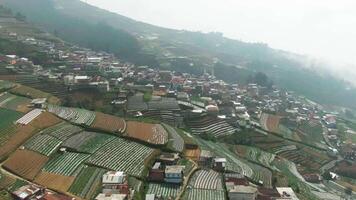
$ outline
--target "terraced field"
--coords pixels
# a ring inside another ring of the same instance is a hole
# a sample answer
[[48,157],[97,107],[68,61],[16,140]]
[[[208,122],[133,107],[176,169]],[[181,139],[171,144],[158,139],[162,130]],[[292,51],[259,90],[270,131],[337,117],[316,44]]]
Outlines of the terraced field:
[[31,108],[28,108],[29,103],[30,105],[31,99],[19,96],[14,95],[7,92],[3,92],[5,93],[0,93],[0,107],[16,111],[24,113],[28,112],[30,109]]
[[41,98],[48,98],[48,102],[56,104],[60,102],[60,100],[56,97],[55,97],[48,93],[29,87],[23,85],[19,85],[10,90],[11,93],[21,96],[27,97],[32,99]]
[[253,161],[261,164],[262,165],[272,169],[275,167],[271,165],[273,164],[272,163],[275,158],[276,155],[271,153],[269,153],[258,148],[247,146],[242,145],[238,145],[237,147],[236,145],[236,153],[240,156]]
[[225,191],[221,190],[207,190],[201,189],[189,188],[185,191],[185,195],[183,197],[184,200],[224,200],[226,199],[225,195]]
[[12,83],[7,81],[1,80],[0,81],[0,91],[5,91],[15,86],[16,85]]
[[48,156],[55,152],[58,148],[62,142],[62,141],[52,136],[45,134],[38,134],[40,135],[36,135],[26,142],[24,146],[27,149],[37,152],[46,156]]
[[191,129],[192,133],[198,135],[202,134],[206,134],[208,133],[218,138],[218,137],[227,136],[232,134],[236,132],[236,128],[227,123],[226,121],[215,117],[202,117],[204,118],[199,118],[191,120],[185,122],[190,129]]
[[81,125],[89,126],[94,122],[95,118],[95,112],[93,112],[88,110],[76,108],[63,107],[55,105],[49,104],[48,107],[48,111],[56,115],[61,118],[76,124]]
[[152,124],[133,121],[128,121],[130,122],[127,122],[126,136],[132,138],[133,138],[149,143],[158,145],[162,145],[167,143],[168,141],[168,134],[164,128],[159,124]]
[[40,185],[45,186],[48,188],[65,193],[66,193],[74,181],[75,179],[75,177],[71,176],[65,176],[58,174],[51,173],[45,172],[41,172],[35,179],[35,183],[36,183]]
[[102,176],[106,171],[106,170],[99,168],[88,166],[85,165],[76,178],[71,186],[68,191],[69,192],[84,199],[94,199],[97,191],[101,186],[101,180]]
[[262,127],[264,130],[276,133],[279,133],[279,122],[281,118],[280,116],[273,115],[264,113],[261,115],[260,122],[260,123]]
[[62,122],[55,126],[53,126],[43,131],[44,134],[48,134],[62,141],[66,140],[67,138],[76,133],[78,133],[82,131],[82,130],[80,127],[72,125],[68,123],[64,122]]
[[222,182],[222,178],[221,174],[212,170],[200,170],[196,172],[195,173],[191,179],[190,178],[189,185],[192,187],[196,189],[200,189],[217,190],[223,190]]
[[118,117],[97,112],[96,115],[95,119],[91,126],[91,127],[95,129],[104,131],[109,132],[120,134],[124,133],[126,129],[126,123],[124,119]]
[[30,123],[26,125],[22,126],[14,126],[7,129],[5,129],[11,132],[6,133],[6,137],[5,135],[6,140],[3,140],[0,150],[0,158],[2,158],[6,156],[11,152],[15,151],[18,147],[24,143],[35,134],[39,131],[59,123],[62,121],[56,117],[48,112],[44,112]]
[[38,173],[48,160],[48,157],[42,155],[32,151],[24,150],[18,150],[13,154],[12,154],[8,160],[4,163],[3,167],[8,170],[20,176],[30,180],[33,180]]
[[228,147],[224,144],[207,141],[200,139],[197,138],[197,140],[202,149],[208,150],[214,153],[216,156],[225,158],[227,159],[226,170],[233,172],[237,172],[242,174],[247,177],[248,177],[256,182],[263,182],[264,187],[271,187],[272,183],[271,181],[272,177],[272,172],[270,171],[266,168],[264,168],[240,158],[234,153],[228,149]]
[[115,138],[115,139],[106,144],[101,148],[97,151],[89,158],[88,163],[94,165],[118,171],[123,171],[130,175],[141,177],[143,171],[145,167],[145,160],[154,153],[154,149],[145,146],[138,143],[119,138]]
[[59,174],[65,176],[74,176],[78,169],[83,163],[90,155],[86,154],[68,152],[64,152],[60,154],[59,154],[53,158],[44,166],[43,171],[50,173]]
[[180,185],[167,184],[163,183],[149,183],[148,186],[147,194],[155,194],[164,198],[165,200],[171,198],[176,198],[178,194],[182,188]]
[[186,190],[184,194],[183,199],[188,200],[193,200],[191,199],[198,200],[222,200],[226,199],[225,196],[225,192],[222,185],[222,179],[221,174],[218,173],[212,170],[200,170],[196,172],[195,172],[191,179],[189,181],[189,185]]
[[164,127],[168,132],[170,138],[170,142],[172,146],[173,149],[178,152],[182,152],[184,149],[184,142],[183,138],[179,135],[175,129],[175,128],[172,127],[166,124],[163,124]]
[[93,153],[103,146],[107,143],[114,139],[115,137],[110,135],[92,132],[81,132],[76,134],[75,134],[68,138],[61,146],[64,147],[68,148],[77,152],[89,153]]
[[18,112],[2,108],[0,108],[0,120],[1,118],[0,124],[0,128],[4,127],[8,127],[9,126],[15,121],[23,116],[23,114]]

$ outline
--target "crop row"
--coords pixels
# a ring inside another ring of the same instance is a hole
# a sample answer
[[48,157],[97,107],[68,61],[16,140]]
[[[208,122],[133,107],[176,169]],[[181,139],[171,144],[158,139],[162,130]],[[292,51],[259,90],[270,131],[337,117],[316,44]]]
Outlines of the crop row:
[[70,176],[74,174],[78,168],[90,155],[86,154],[68,152],[64,152],[56,156],[47,163],[43,169],[43,171],[62,175],[66,176]]
[[115,138],[112,136],[104,134],[92,132],[81,132],[73,135],[66,140],[65,141],[62,145],[64,147],[69,148],[78,152],[89,153],[93,153],[108,142]]
[[200,170],[196,172],[195,172],[194,176],[191,179],[189,184],[194,188],[199,189],[205,189],[218,190],[222,190],[222,178],[220,174],[219,173],[212,170]]
[[175,198],[178,194],[182,188],[180,185],[167,184],[163,183],[149,183],[148,185],[148,189],[147,194],[154,194],[157,196],[163,197],[165,199],[171,198]]
[[184,197],[182,198],[185,200],[223,200],[227,199],[225,197],[225,191],[221,190],[210,190],[200,189],[188,188],[185,193]]
[[113,170],[119,171],[123,171],[130,175],[137,176],[141,176],[145,166],[145,159],[151,155],[154,151],[154,149],[148,147],[135,142],[130,141],[119,138],[115,138],[115,139],[109,142],[97,151],[89,158],[88,163],[95,165]]
[[66,140],[69,137],[74,134],[82,131],[82,129],[80,127],[69,124],[65,122],[59,123],[61,124],[56,125],[44,130],[43,133],[48,134],[62,141]]
[[60,145],[62,142],[62,141],[52,136],[44,134],[38,134],[40,135],[36,135],[30,139],[30,140],[25,143],[25,148],[42,154],[46,156],[48,156],[52,154]]
[[64,107],[53,105],[49,104],[51,105],[48,105],[48,111],[55,114],[61,118],[72,122],[72,123],[89,126],[92,124],[95,119],[95,114],[94,112],[83,109],[76,108],[72,108]]
[[83,168],[71,186],[69,190],[69,192],[84,199],[93,199],[93,197],[91,191],[95,189],[98,185],[100,182],[102,176],[105,172],[106,170],[94,167],[88,166],[84,166]]

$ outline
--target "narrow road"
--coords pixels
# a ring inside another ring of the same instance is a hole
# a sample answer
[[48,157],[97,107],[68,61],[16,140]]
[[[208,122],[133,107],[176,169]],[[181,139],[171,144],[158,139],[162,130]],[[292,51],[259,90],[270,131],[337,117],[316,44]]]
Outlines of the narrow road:
[[178,200],[182,199],[182,195],[183,195],[185,191],[191,177],[198,168],[197,164],[192,160],[190,158],[189,160],[194,163],[194,166],[190,173],[185,178],[183,182],[182,188],[178,194],[176,198],[176,200]]

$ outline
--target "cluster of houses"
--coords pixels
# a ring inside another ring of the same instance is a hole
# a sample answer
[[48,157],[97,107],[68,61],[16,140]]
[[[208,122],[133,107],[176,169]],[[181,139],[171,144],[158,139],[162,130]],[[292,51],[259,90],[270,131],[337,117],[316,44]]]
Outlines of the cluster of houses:
[[159,156],[154,163],[150,171],[149,170],[148,180],[152,182],[166,183],[173,184],[182,184],[184,180],[183,169],[184,171],[185,166],[179,165],[177,164],[180,159],[181,159],[179,155],[176,153],[164,153]]
[[94,199],[97,200],[124,200],[128,199],[131,194],[131,191],[129,186],[127,177],[125,173],[120,171],[108,171],[103,175],[102,180],[102,190],[100,194]]
[[71,197],[64,195],[55,193],[44,188],[40,186],[33,184],[29,184],[21,187],[11,193],[12,198],[16,200],[72,200],[72,197]]

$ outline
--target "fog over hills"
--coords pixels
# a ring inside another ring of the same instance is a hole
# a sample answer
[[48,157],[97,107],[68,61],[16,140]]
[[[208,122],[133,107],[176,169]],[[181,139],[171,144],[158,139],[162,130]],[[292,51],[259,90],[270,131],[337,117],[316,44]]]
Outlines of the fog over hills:
[[[223,32],[225,36],[236,39],[252,42],[262,42],[267,43],[274,48],[286,50],[310,56],[314,59],[327,64],[323,64],[324,68],[341,77],[354,82],[354,77],[349,76],[350,72],[356,73],[356,58],[354,54],[356,51],[356,40],[354,35],[356,35],[355,20],[356,2],[351,0],[331,1],[324,1],[320,0],[310,1],[305,0],[297,1],[285,1],[281,0],[261,1],[257,0],[247,1],[233,1],[227,0],[223,1],[213,0],[199,1],[201,0],[193,1],[184,0],[178,1],[171,1],[157,0],[153,1],[135,0],[123,0],[119,1],[103,0],[86,0],[87,3],[142,21],[161,26],[179,29],[208,32],[215,31]],[[139,10],[137,4],[145,8]]]

